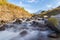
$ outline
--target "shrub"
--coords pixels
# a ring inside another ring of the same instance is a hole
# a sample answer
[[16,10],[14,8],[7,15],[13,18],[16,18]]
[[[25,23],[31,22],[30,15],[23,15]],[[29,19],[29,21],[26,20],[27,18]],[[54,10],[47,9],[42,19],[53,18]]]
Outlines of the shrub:
[[55,26],[59,25],[58,24],[58,20],[55,18],[49,18],[48,21]]

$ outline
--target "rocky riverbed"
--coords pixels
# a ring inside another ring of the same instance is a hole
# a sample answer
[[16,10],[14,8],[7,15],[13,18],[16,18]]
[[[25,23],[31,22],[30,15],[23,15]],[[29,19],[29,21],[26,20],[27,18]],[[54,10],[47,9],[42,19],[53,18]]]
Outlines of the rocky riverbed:
[[29,20],[23,20],[25,21],[19,20],[18,19],[14,21],[6,24],[0,25],[0,40],[60,40],[60,38],[56,38],[54,37],[55,38],[50,38],[49,35],[53,35],[55,36],[57,35],[53,32],[55,31],[50,30],[49,28],[45,26],[44,21],[40,20],[31,20],[27,19]]

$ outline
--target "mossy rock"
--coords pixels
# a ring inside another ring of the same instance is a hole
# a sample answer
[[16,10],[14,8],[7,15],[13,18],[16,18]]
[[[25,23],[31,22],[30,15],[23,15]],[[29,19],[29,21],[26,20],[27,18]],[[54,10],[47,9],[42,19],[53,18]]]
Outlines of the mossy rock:
[[49,22],[55,26],[59,25],[58,24],[58,20],[55,18],[49,18],[48,21]]

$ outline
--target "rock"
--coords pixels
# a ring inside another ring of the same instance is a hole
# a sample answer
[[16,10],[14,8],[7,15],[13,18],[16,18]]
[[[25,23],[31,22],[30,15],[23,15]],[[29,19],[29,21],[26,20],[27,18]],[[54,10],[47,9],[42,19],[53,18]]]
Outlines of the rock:
[[56,26],[55,27],[52,23],[48,22],[46,26],[47,27],[51,30],[56,32],[54,33],[58,33],[56,34],[60,33],[60,30],[57,29]]
[[28,21],[30,21],[30,19],[25,20]]
[[39,29],[37,30],[44,31],[48,29],[45,25],[35,21],[33,21],[32,25],[33,27],[37,27]]
[[10,27],[6,24],[4,24],[3,27],[7,28]]
[[25,36],[27,34],[27,30],[26,32],[25,30],[20,33],[21,36]]
[[0,31],[4,31],[5,30],[5,26],[1,26],[0,29]]
[[21,24],[22,22],[22,21],[18,19],[17,18],[15,22],[12,23],[15,24]]
[[45,27],[44,24],[38,23],[40,22],[33,21],[32,25],[34,26],[41,27]]
[[40,20],[42,19],[37,19]]
[[58,38],[59,36],[55,33],[51,33],[53,34],[49,34],[48,37],[53,38]]
[[58,33],[56,34],[60,33],[60,26],[58,26],[58,20],[55,18],[49,18],[46,23],[46,26],[51,30],[56,32],[54,33]]
[[37,26],[38,24],[38,22],[34,21],[32,21],[32,25],[34,26]]
[[1,20],[1,22],[0,20],[1,24],[5,23],[5,21]]

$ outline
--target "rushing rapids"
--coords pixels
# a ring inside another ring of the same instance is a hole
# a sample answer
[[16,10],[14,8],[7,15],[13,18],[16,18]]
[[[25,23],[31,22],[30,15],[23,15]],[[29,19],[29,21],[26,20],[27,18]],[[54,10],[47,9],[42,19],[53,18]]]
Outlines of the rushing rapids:
[[[26,21],[19,23],[16,21],[14,22],[2,25],[1,27],[3,28],[1,30],[3,31],[0,31],[0,40],[49,40],[51,39],[47,36],[53,32],[54,31],[52,31],[47,27],[44,26],[43,22],[41,23],[40,21],[39,23],[36,21],[37,22],[33,21]],[[16,22],[18,23],[15,23]],[[6,29],[3,29],[4,28]]]

